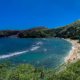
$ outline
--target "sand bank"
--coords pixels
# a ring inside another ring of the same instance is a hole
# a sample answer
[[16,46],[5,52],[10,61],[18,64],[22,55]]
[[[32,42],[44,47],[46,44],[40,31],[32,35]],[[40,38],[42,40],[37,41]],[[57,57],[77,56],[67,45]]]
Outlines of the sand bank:
[[65,62],[69,62],[67,63],[73,62],[79,59],[80,59],[80,43],[78,43],[78,40],[65,39],[68,41],[72,44],[72,48],[68,55],[65,59]]

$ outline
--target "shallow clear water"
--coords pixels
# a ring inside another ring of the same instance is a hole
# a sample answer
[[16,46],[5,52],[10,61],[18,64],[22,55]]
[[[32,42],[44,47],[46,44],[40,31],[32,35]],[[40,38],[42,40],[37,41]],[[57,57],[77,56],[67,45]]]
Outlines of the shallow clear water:
[[14,63],[18,63],[16,64],[21,63],[27,63],[32,64],[36,66],[43,67],[41,66],[48,67],[55,67],[63,63],[64,61],[64,59],[70,50],[72,46],[71,43],[68,42],[62,39],[52,38],[47,38],[49,39],[43,38],[42,39],[40,38],[34,39],[30,38],[26,39],[12,38],[3,38],[1,39],[0,40],[0,62],[8,60],[9,61],[13,62]]

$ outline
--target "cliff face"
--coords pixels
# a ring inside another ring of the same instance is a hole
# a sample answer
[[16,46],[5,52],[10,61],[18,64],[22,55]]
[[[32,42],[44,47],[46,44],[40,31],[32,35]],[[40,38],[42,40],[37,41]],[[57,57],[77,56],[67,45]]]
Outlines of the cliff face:
[[34,28],[28,30],[16,31],[7,30],[9,31],[5,30],[7,31],[0,31],[0,37],[7,37],[14,36],[15,34],[16,37],[23,38],[43,38],[47,37],[45,38],[51,37],[55,37],[68,38],[76,39],[80,39],[80,20],[77,21],[71,24],[61,27],[54,29],[49,29],[42,26]]

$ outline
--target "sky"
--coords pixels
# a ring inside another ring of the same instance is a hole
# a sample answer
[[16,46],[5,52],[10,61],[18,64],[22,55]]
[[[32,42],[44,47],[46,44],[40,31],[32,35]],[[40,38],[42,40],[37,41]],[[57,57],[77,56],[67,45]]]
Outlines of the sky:
[[79,19],[80,19],[80,0],[0,0],[0,30],[4,30],[11,29],[15,30],[18,29],[16,30],[27,29],[32,28],[38,26],[45,26],[49,28],[53,28],[66,25],[75,21]]

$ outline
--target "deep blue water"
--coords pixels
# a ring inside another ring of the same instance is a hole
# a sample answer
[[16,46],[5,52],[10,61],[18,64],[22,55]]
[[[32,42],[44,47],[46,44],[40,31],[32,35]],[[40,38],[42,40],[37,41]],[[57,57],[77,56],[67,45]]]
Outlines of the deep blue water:
[[49,39],[43,38],[42,39],[40,38],[35,39],[29,38],[27,39],[23,38],[25,39],[13,38],[3,38],[1,39],[0,40],[0,62],[5,61],[11,61],[13,63],[27,63],[35,65],[33,66],[37,66],[42,67],[42,66],[47,67],[55,67],[63,63],[64,61],[64,59],[70,50],[72,46],[72,44],[62,39],[52,38],[47,38]]

